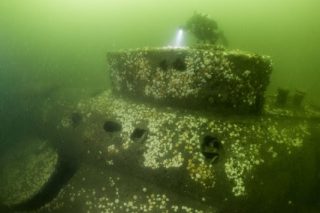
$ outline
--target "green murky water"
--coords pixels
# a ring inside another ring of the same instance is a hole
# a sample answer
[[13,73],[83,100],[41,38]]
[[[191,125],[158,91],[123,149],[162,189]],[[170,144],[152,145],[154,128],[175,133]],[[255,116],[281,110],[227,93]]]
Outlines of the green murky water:
[[[94,97],[111,88],[106,57],[106,52],[124,49],[146,47],[160,47],[169,45],[174,38],[176,32],[195,11],[207,13],[216,21],[228,40],[228,49],[238,49],[270,56],[273,62],[273,68],[266,94],[274,94],[279,87],[289,89],[291,93],[297,90],[306,92],[305,102],[319,110],[320,50],[320,2],[316,0],[261,0],[257,1],[249,0],[170,0],[64,0],[29,0],[25,1],[11,0],[2,0],[0,5],[0,144],[1,168],[7,168],[12,158],[8,157],[21,142],[29,143],[34,135],[44,140],[51,138],[58,141],[59,147],[64,149],[70,161],[74,161],[74,156],[82,152],[82,147],[78,150],[74,148],[74,144],[65,144],[66,140],[77,137],[69,133],[56,131],[59,122],[72,105],[77,105],[79,100]],[[271,188],[270,180],[258,192],[251,186],[251,192],[269,194],[255,199],[251,198],[242,206],[235,201],[231,201],[227,210],[219,204],[206,208],[208,212],[226,212],[242,212],[246,209],[254,209],[258,212],[274,212],[280,211],[316,212],[320,211],[320,185],[320,172],[317,168],[320,161],[317,157],[320,146],[315,143],[319,138],[319,121],[317,117],[310,125],[311,137],[305,140],[314,142],[306,145],[302,151],[293,157],[285,157],[275,162],[276,167],[269,165],[256,172],[261,179],[272,176],[264,175],[269,167],[276,173],[275,177],[283,186],[286,182],[291,188],[297,186],[297,190],[292,189],[283,193]],[[289,206],[295,201],[300,208],[283,208],[276,198],[282,199],[290,193],[298,193],[293,200],[284,200]],[[195,200],[176,196],[175,204],[190,203],[190,207],[206,210]],[[71,204],[75,206],[63,209],[51,208],[56,212],[67,212],[74,208],[78,212],[87,212],[79,205]],[[71,117],[72,126],[76,127],[82,120],[76,112]],[[80,173],[89,173],[88,178],[98,169],[94,167],[89,171],[80,167]],[[292,162],[298,164],[297,168],[290,168],[288,173],[283,172]],[[305,168],[306,177],[298,173],[300,168]],[[103,181],[98,178],[97,187],[103,187]],[[298,123],[305,119],[300,117],[291,121]],[[192,36],[187,34],[187,42],[193,42]],[[162,212],[161,209],[153,209],[148,212]],[[278,118],[280,123],[287,118]],[[180,212],[189,212],[183,208]],[[80,187],[78,182],[73,187]],[[252,185],[260,183],[252,181]],[[177,208],[173,204],[172,211]],[[11,211],[4,207],[4,211]],[[299,176],[293,178],[292,174]],[[136,183],[140,184],[138,177]],[[306,185],[300,183],[304,181]]]

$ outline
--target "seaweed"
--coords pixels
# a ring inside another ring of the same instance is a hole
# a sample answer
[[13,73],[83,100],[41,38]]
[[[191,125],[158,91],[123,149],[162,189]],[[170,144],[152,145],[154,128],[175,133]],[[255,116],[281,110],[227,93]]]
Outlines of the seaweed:
[[185,29],[193,34],[197,40],[198,43],[212,44],[216,44],[219,39],[223,45],[228,46],[228,42],[223,32],[219,30],[217,22],[208,16],[207,14],[195,12],[192,17],[189,18],[185,26]]

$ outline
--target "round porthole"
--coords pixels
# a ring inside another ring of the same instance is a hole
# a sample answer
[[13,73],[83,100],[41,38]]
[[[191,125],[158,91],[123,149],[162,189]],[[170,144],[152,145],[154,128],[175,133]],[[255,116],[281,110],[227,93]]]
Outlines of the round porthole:
[[141,141],[145,140],[147,136],[147,132],[149,132],[145,129],[141,128],[135,128],[130,137],[133,141]]
[[122,127],[120,123],[113,121],[109,120],[105,122],[103,126],[103,129],[107,132],[111,133],[121,131]]
[[212,161],[210,162],[214,162],[217,161],[219,157],[219,153],[222,147],[222,145],[218,138],[210,135],[205,135],[207,136],[204,136],[201,142],[201,152],[206,159]]

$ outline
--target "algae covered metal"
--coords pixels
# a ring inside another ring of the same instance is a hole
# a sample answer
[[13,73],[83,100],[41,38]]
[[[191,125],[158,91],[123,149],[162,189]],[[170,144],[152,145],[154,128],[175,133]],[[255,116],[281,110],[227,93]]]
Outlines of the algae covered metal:
[[[78,181],[85,183],[95,180],[96,187],[88,191],[88,187],[77,188],[78,182],[74,179],[48,208],[56,209],[65,208],[58,205],[66,198],[71,196],[71,204],[92,193],[82,208],[92,210],[98,209],[108,212],[231,212],[252,211],[263,206],[259,200],[266,200],[277,205],[269,204],[265,211],[276,209],[290,210],[301,207],[297,202],[299,195],[290,192],[293,185],[298,192],[301,187],[300,183],[289,183],[283,176],[296,175],[296,169],[300,169],[308,177],[315,174],[301,163],[306,156],[314,156],[317,149],[310,148],[318,136],[320,113],[307,106],[303,109],[297,110],[285,106],[277,107],[275,97],[265,97],[265,91],[269,82],[272,66],[270,57],[212,46],[204,46],[195,48],[149,48],[107,53],[111,72],[112,89],[92,98],[80,102],[64,114],[57,129],[76,132],[84,145],[85,159],[89,162],[94,162],[95,166],[83,166],[77,176]],[[81,123],[74,128],[74,122],[70,115],[76,111],[82,118]],[[274,181],[280,185],[274,190]],[[102,177],[92,177],[93,173]],[[277,189],[284,192],[278,194]]]
[[231,108],[238,112],[260,112],[262,108],[264,99],[264,93],[269,82],[272,67],[270,57],[238,51],[233,51],[227,50],[221,47],[206,45],[202,45],[195,48],[147,48],[113,53],[109,53],[108,57],[111,70],[111,77],[113,85],[115,91],[128,94],[135,97],[150,99],[159,102],[164,102],[174,105],[180,105],[192,107],[214,109],[226,107]]
[[58,163],[58,153],[49,145],[48,141],[45,141],[38,138],[31,138],[26,141],[24,141],[13,147],[11,152],[1,156],[3,162],[7,162],[1,169],[1,177],[0,190],[1,192],[0,199],[2,203],[8,206],[15,206],[27,202],[41,191],[44,185],[46,185],[54,173]]
[[[51,201],[44,204],[34,212],[69,212],[79,209],[86,212],[254,212],[291,211],[305,207],[300,201],[304,191],[312,192],[316,190],[310,181],[316,178],[316,169],[318,147],[316,143],[320,137],[320,111],[306,104],[299,108],[291,107],[284,103],[280,107],[277,103],[277,97],[265,95],[272,68],[270,57],[212,46],[204,46],[192,48],[149,48],[108,53],[112,89],[81,101],[74,105],[61,104],[50,114],[46,108],[43,123],[50,121],[55,125],[51,130],[56,132],[55,145],[58,150],[69,148],[69,154],[77,157],[78,165],[68,183],[61,186],[61,190]],[[310,166],[305,166],[305,162],[314,163]]]

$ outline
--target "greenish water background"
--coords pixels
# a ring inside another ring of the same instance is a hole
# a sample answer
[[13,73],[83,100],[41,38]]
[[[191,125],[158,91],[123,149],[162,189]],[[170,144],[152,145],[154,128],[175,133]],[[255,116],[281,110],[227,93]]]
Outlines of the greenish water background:
[[1,82],[8,89],[24,89],[54,85],[87,88],[106,86],[106,70],[105,53],[110,50],[124,48],[167,45],[174,35],[176,28],[187,20],[195,10],[207,13],[216,19],[230,41],[230,48],[236,48],[270,55],[273,59],[275,68],[272,77],[271,89],[281,85],[291,88],[301,88],[316,97],[319,86],[320,74],[319,69],[320,39],[320,2],[315,0],[257,0],[169,0],[74,0],[28,0],[24,1],[12,0],[3,0],[0,4],[0,49]]
[[287,87],[292,90],[299,89],[306,91],[308,99],[313,102],[320,102],[318,97],[320,74],[319,69],[320,41],[319,10],[320,2],[316,0],[190,0],[50,0],[1,0],[0,7],[0,113],[2,123],[2,133],[17,128],[24,129],[27,124],[35,116],[36,112],[32,112],[32,108],[45,99],[58,97],[70,100],[78,99],[86,92],[96,93],[108,87],[106,57],[107,51],[129,48],[152,46],[167,46],[173,38],[178,26],[182,25],[195,11],[208,13],[215,19],[228,38],[230,44],[229,48],[236,48],[269,55],[273,58],[274,66],[269,91],[274,91],[278,86]]
[[[0,0],[0,154],[15,142],[26,142],[25,137],[50,133],[51,125],[45,126],[46,132],[37,131],[43,123],[40,118],[39,108],[44,102],[53,103],[58,100],[71,101],[97,93],[109,87],[106,59],[106,51],[149,46],[165,46],[171,42],[178,26],[182,25],[195,11],[208,13],[216,20],[228,39],[231,47],[272,56],[274,67],[269,88],[270,94],[280,86],[289,88],[290,90],[299,89],[306,91],[308,100],[320,104],[319,92],[320,88],[320,62],[319,58],[320,52],[320,1],[316,0]],[[310,145],[302,155],[296,160],[303,169],[317,170],[317,161],[311,161],[319,149]],[[314,184],[314,200],[318,199],[317,177],[316,181],[298,183],[304,193],[308,193],[312,190],[303,191],[304,187]],[[270,187],[274,180],[270,178]],[[312,177],[305,176],[305,181]],[[280,166],[274,170],[284,169]],[[50,110],[57,110],[53,106]],[[304,197],[310,198],[313,194]]]

